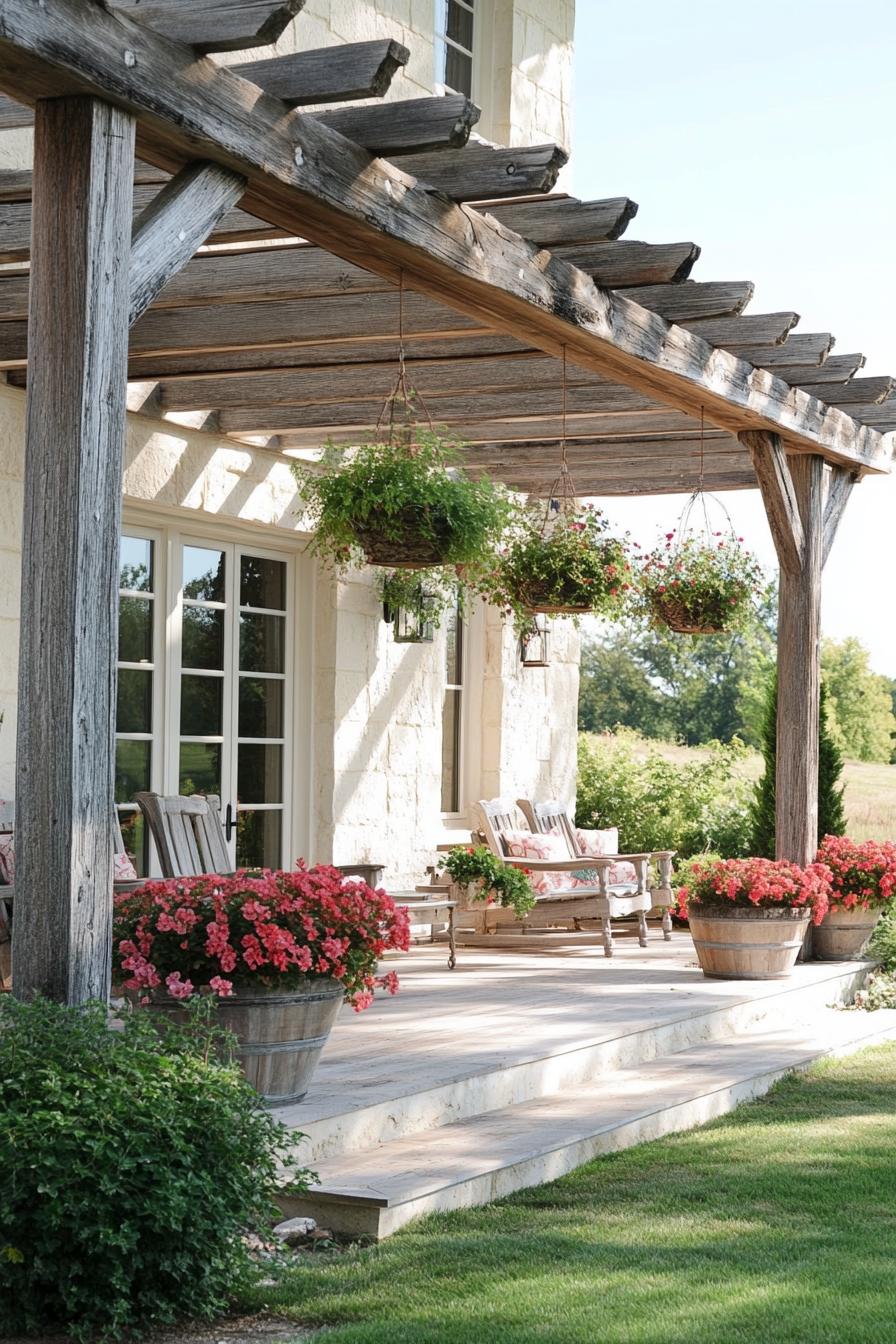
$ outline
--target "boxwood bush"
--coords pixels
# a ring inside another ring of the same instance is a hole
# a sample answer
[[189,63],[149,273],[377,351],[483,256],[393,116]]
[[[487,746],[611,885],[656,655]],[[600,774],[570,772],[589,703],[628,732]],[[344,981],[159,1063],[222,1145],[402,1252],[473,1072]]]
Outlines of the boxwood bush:
[[26,1005],[3,995],[0,1010],[0,1334],[64,1328],[76,1339],[115,1339],[184,1317],[207,1318],[220,1311],[251,1268],[242,1232],[270,1224],[279,1161],[286,1158],[286,1130],[265,1111],[237,1068],[220,1057],[220,1036],[207,1009],[186,1028],[157,1029],[147,1013],[135,1012],[111,1027],[105,1004],[72,1009],[39,999]]

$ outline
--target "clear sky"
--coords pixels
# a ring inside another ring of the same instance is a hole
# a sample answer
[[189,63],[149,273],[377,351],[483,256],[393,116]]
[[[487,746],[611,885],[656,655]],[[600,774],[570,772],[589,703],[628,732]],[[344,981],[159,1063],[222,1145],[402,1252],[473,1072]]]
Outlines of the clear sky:
[[[751,312],[794,310],[802,314],[798,330],[834,332],[837,353],[862,352],[868,357],[864,374],[896,374],[896,169],[894,165],[896,5],[892,0],[755,0],[741,7],[721,0],[631,0],[623,6],[604,0],[578,0],[571,191],[583,199],[629,195],[640,207],[625,236],[654,242],[695,241],[703,249],[693,279],[755,281]],[[823,632],[837,638],[855,634],[870,649],[875,669],[896,677],[896,475],[868,479],[855,489],[824,576]],[[644,542],[674,523],[684,500],[676,497],[610,502],[606,511]],[[751,490],[722,496],[740,532],[770,568],[775,559],[759,495]]]

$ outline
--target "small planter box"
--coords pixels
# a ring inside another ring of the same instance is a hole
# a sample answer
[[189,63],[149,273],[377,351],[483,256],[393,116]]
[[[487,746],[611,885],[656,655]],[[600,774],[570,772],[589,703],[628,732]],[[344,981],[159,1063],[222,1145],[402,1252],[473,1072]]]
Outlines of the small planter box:
[[751,908],[740,906],[699,906],[693,903],[688,910],[689,925],[700,964],[705,976],[712,978],[757,980],[787,978],[791,973],[808,928],[811,912],[807,907]]
[[880,919],[882,912],[878,909],[856,909],[831,908],[814,931],[812,950],[817,959],[829,961],[855,960],[862,957],[864,950]]

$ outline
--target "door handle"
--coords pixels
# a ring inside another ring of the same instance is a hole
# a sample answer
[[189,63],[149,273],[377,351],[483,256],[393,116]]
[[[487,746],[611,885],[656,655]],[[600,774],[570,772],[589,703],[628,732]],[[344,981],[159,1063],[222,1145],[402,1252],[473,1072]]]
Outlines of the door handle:
[[238,815],[233,808],[231,803],[228,803],[226,809],[224,823],[225,838],[229,844],[232,837],[233,833],[237,828],[238,822]]

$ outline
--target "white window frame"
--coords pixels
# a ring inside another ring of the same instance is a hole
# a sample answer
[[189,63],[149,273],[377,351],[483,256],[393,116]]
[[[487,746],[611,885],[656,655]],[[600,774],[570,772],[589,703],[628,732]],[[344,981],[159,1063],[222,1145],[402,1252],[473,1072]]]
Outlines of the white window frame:
[[[310,856],[313,847],[311,763],[313,759],[314,689],[313,637],[315,606],[314,565],[302,556],[302,538],[279,540],[235,520],[223,519],[218,523],[190,519],[188,528],[177,515],[157,519],[150,511],[127,509],[121,525],[122,534],[155,541],[152,756],[150,789],[162,793],[177,793],[179,777],[180,715],[180,605],[181,575],[178,566],[181,545],[231,549],[237,560],[241,552],[287,562],[284,722],[282,769],[282,862],[290,869],[297,855]],[[150,844],[149,876],[161,875],[154,847]],[[234,597],[239,597],[235,566],[230,566]],[[124,738],[146,739],[146,735],[120,734]],[[238,640],[238,609],[232,623]],[[233,689],[225,686],[225,698],[232,697]],[[120,804],[118,811],[130,810],[127,804]]]
[[443,639],[440,664],[443,691],[454,688],[459,690],[460,709],[457,736],[457,760],[455,764],[458,793],[458,810],[440,812],[443,821],[448,824],[466,821],[471,803],[479,794],[481,771],[481,743],[475,729],[481,722],[482,687],[484,646],[484,605],[478,602],[462,615],[463,631],[461,655],[461,683],[448,683],[445,674],[445,644]]
[[434,36],[433,51],[435,92],[443,95],[459,92],[445,82],[447,48],[451,47],[471,60],[471,86],[470,99],[479,104],[478,94],[481,85],[480,76],[480,32],[483,16],[469,0],[451,0],[473,16],[473,44],[470,50],[447,36],[448,0],[435,0]]

